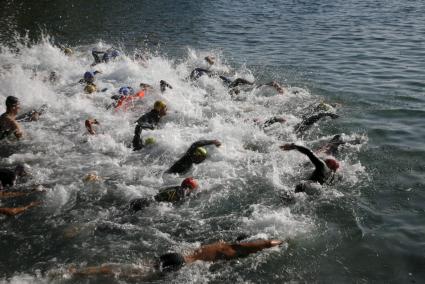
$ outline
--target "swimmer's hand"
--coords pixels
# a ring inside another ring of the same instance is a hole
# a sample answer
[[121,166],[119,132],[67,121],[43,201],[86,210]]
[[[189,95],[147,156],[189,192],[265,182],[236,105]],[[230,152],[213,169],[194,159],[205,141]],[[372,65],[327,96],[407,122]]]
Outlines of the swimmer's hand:
[[294,143],[287,143],[289,144],[285,144],[279,147],[283,150],[286,151],[297,149],[296,148]]
[[214,140],[213,142],[216,147],[220,147],[221,146],[221,142],[217,140]]

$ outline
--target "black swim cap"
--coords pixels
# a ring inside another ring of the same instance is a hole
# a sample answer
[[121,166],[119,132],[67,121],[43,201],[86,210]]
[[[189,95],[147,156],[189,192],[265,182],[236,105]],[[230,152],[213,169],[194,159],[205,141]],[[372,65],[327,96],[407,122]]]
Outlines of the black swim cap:
[[185,262],[184,258],[181,254],[175,253],[166,253],[168,254],[161,255],[160,258],[160,266],[161,270],[174,270],[178,269],[185,264]]
[[12,96],[8,96],[6,99],[6,105],[7,107],[11,107],[19,103],[19,101],[17,97]]

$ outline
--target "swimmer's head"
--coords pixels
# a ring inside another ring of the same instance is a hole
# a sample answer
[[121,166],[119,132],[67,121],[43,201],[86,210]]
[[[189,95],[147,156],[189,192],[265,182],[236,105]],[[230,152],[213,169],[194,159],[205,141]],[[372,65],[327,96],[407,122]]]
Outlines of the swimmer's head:
[[207,63],[211,65],[212,65],[216,62],[214,60],[216,59],[212,56],[207,56],[204,58]]
[[85,92],[89,94],[96,92],[96,90],[97,90],[95,85],[91,84],[87,85],[86,85],[84,89]]
[[182,183],[181,182],[181,187],[183,188],[187,188],[191,190],[191,191],[195,190],[198,186],[198,182],[193,177],[189,177],[185,179],[184,179]]
[[207,150],[203,147],[198,147],[194,152],[193,159],[192,159],[194,163],[200,163],[206,159],[207,155]]
[[149,137],[145,139],[145,144],[146,146],[155,144],[156,142],[155,138],[151,137]]
[[119,90],[119,94],[126,96],[133,95],[134,92],[132,88],[130,87],[121,87]]
[[25,176],[29,174],[29,167],[24,164],[19,164],[15,167],[15,171],[16,175],[20,177]]
[[92,72],[88,71],[84,73],[84,81],[88,83],[93,83],[95,79],[95,74]]
[[114,58],[118,57],[120,55],[118,51],[117,50],[113,50],[111,53],[111,57]]
[[73,54],[73,50],[70,48],[64,48],[63,51],[65,55],[70,56]]
[[13,96],[8,96],[6,99],[6,105],[7,109],[13,108],[17,107],[18,108],[20,107],[20,103],[18,98]]
[[159,112],[160,116],[165,116],[167,111],[167,107],[165,103],[166,102],[160,101],[156,101],[154,104],[154,109]]
[[166,253],[168,254],[161,255],[159,261],[159,269],[162,271],[172,270],[176,270],[183,266],[185,264],[185,260],[183,256],[181,254],[175,253]]
[[328,168],[332,170],[333,171],[337,171],[340,166],[338,161],[334,159],[330,158],[328,159],[326,159],[325,162]]

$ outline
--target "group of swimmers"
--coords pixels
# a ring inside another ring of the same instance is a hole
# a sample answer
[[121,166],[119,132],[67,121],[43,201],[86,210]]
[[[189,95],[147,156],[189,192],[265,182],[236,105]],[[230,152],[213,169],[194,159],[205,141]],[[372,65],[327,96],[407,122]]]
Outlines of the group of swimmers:
[[[198,250],[184,256],[176,253],[168,253],[161,256],[158,260],[158,266],[159,270],[175,269],[185,264],[200,260],[205,261],[216,261],[222,259],[231,259],[246,256],[264,249],[280,245],[285,242],[278,240],[265,240],[245,241],[241,239],[231,243],[221,242],[201,246]],[[309,195],[319,194],[322,189],[322,185],[328,185],[333,183],[340,164],[334,157],[340,145],[347,143],[340,135],[335,135],[332,139],[318,150],[314,151],[304,146],[292,143],[285,144],[279,147],[284,151],[296,150],[307,156],[314,166],[314,170],[308,179],[301,182],[294,188],[294,193],[303,192]],[[45,110],[44,108],[18,116],[21,105],[19,99],[13,96],[8,96],[6,100],[6,112],[0,116],[0,140],[12,136],[19,140],[25,135],[19,121],[36,121]],[[129,208],[134,212],[141,211],[153,202],[176,202],[182,200],[198,189],[198,181],[192,177],[186,177],[179,185],[163,189],[152,198],[140,198],[130,201]],[[142,131],[148,129],[152,130],[158,127],[162,117],[167,116],[167,104],[162,100],[157,100],[150,111],[144,114],[137,120],[132,141],[132,147],[134,151],[138,151],[147,146],[156,143],[154,138],[142,139]],[[205,161],[208,155],[206,146],[213,145],[220,148],[221,144],[220,140],[201,140],[193,143],[182,156],[165,173],[185,175],[192,168],[193,164],[199,164]],[[220,78],[229,89],[229,94],[236,95],[240,94],[240,86],[256,87],[263,86],[269,86],[275,89],[278,94],[284,95],[288,90],[276,81],[257,85],[243,78],[233,80],[209,69],[196,68],[190,73],[189,80],[195,81],[204,76]],[[24,165],[17,165],[15,169],[0,169],[0,199],[23,196],[36,192],[43,192],[39,188],[27,193],[10,191],[15,185],[18,178],[28,174]],[[294,133],[302,134],[318,121],[324,117],[338,118],[334,106],[324,103],[320,103],[294,127]],[[143,98],[147,90],[152,89],[151,85],[142,82],[140,92],[135,92],[132,88],[127,86],[119,89],[118,94],[111,97],[112,101],[110,107],[119,108],[131,100]],[[107,265],[99,267],[90,267],[71,271],[75,275],[114,274],[116,268]],[[120,52],[113,49],[105,51],[93,51],[94,62],[92,66],[102,63],[107,63],[120,56]],[[95,77],[100,71],[87,71],[79,83],[85,84],[84,91],[88,93],[96,92]],[[22,207],[8,208],[4,207],[0,208],[0,214],[14,216],[40,204],[39,202],[32,202]],[[96,135],[95,125],[99,124],[98,120],[91,118],[84,121],[89,135]],[[267,127],[275,123],[285,123],[285,119],[281,117],[273,117],[262,123],[262,127]],[[173,88],[170,84],[161,79],[160,86],[161,93]],[[204,60],[210,65],[214,65],[215,57],[208,56]],[[68,55],[72,55],[72,50],[68,48],[63,51]],[[97,176],[90,176],[87,180],[95,180]]]

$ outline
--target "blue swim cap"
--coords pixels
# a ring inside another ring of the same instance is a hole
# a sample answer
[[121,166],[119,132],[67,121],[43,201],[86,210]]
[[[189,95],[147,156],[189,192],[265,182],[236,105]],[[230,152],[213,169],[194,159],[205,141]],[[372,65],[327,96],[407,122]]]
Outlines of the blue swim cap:
[[90,82],[94,81],[94,76],[95,76],[93,72],[88,71],[84,73],[84,80]]
[[132,95],[134,94],[134,92],[133,88],[129,87],[121,87],[118,92],[120,92],[118,93],[125,96]]
[[115,58],[119,56],[120,55],[118,51],[117,50],[113,50],[110,55],[112,58]]

